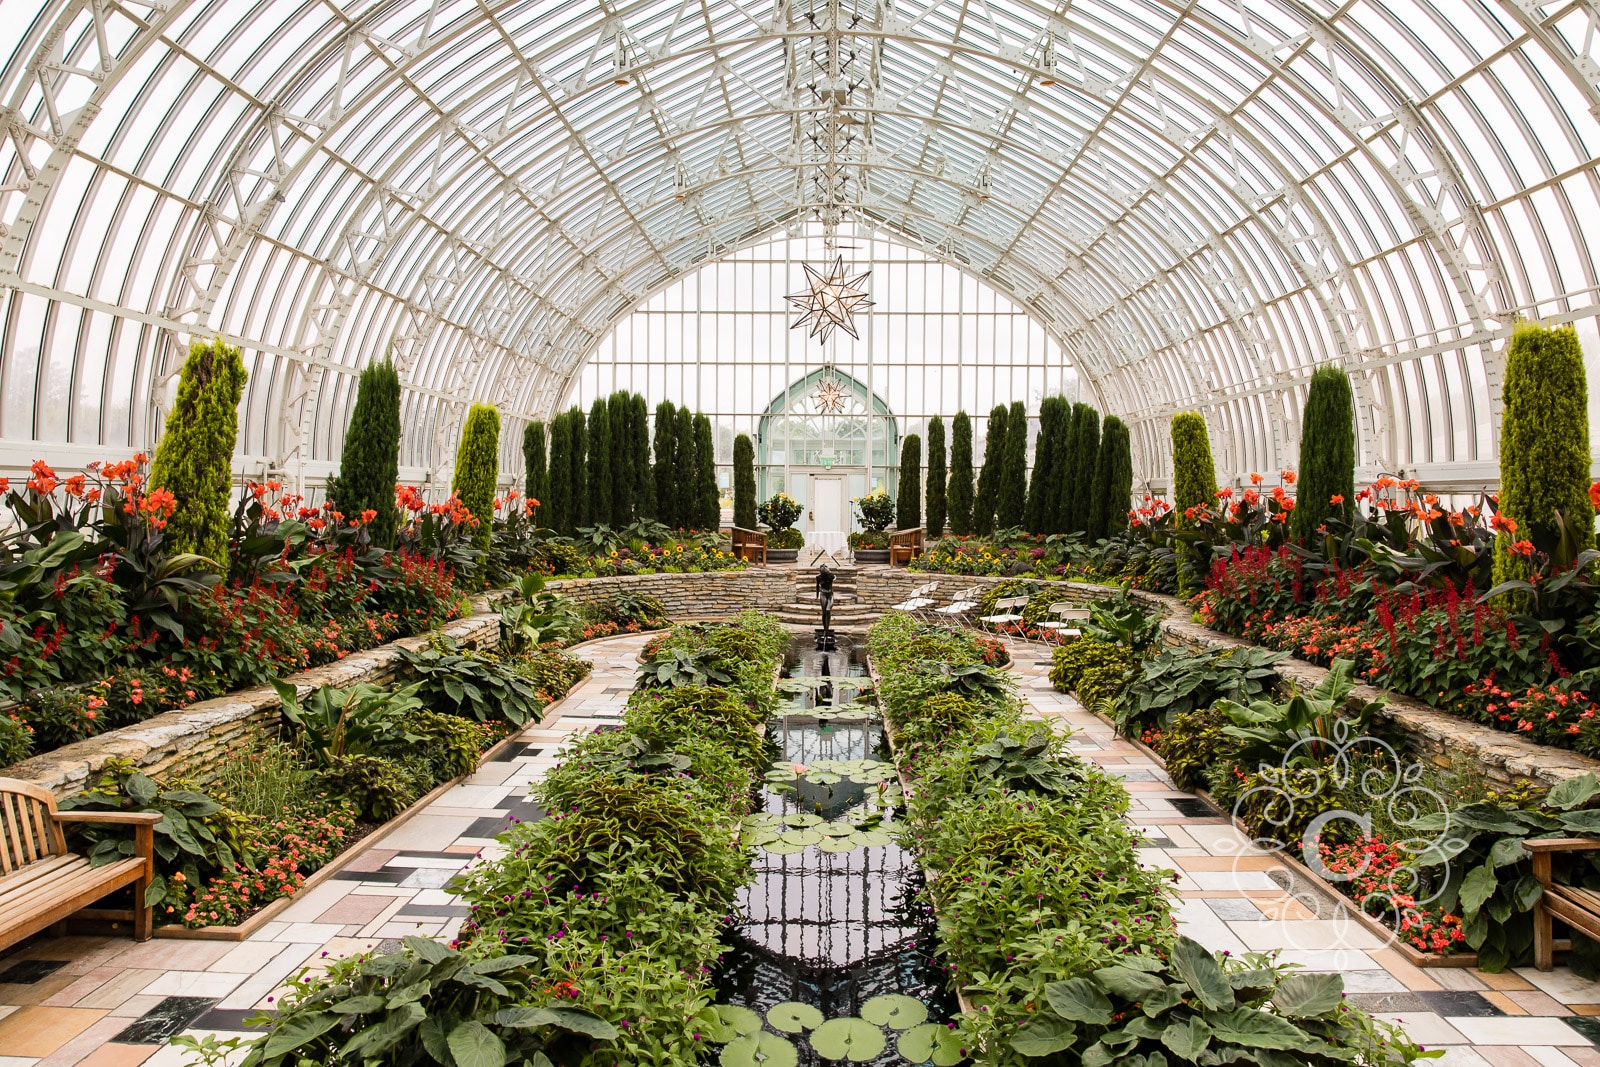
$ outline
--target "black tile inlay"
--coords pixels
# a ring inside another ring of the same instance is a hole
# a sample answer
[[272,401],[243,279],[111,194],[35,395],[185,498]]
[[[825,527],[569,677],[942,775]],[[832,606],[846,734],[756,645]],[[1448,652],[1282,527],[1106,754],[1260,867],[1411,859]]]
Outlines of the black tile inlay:
[[1158,848],[1175,848],[1175,843],[1169,838],[1163,836],[1159,837],[1144,837],[1141,841],[1139,847]]
[[52,974],[64,966],[67,961],[59,960],[18,960],[0,973],[0,984],[32,984]]
[[1380,992],[1378,993],[1350,993],[1345,997],[1348,1003],[1374,1013],[1425,1013],[1432,1009],[1416,994],[1408,992]]
[[468,915],[470,910],[466,905],[427,905],[407,904],[396,914],[395,919],[416,918],[450,918]]
[[264,1031],[268,1029],[268,1025],[246,1025],[245,1020],[261,1014],[261,1009],[254,1008],[233,1010],[213,1008],[199,1016],[189,1025],[197,1029],[205,1029],[235,1031]]
[[1589,1040],[1592,1044],[1600,1045],[1600,1017],[1582,1016],[1572,1016],[1563,1019],[1569,1026]]
[[1198,798],[1186,797],[1182,798],[1168,798],[1168,802],[1182,815],[1193,818],[1212,818],[1219,817],[1218,812],[1209,804]]
[[538,756],[542,750],[542,742],[538,745],[530,742],[516,742],[508,745],[488,762],[508,762],[523,756]]
[[174,1035],[185,1029],[198,1017],[217,1003],[217,998],[168,996],[110,1040],[117,1042],[135,1044],[163,1044]]
[[1416,994],[1428,1005],[1428,1009],[1442,1016],[1471,1017],[1482,1017],[1501,1016],[1506,1014],[1476,991],[1436,991],[1432,992],[1420,992]]
[[339,870],[332,875],[332,879],[364,882],[398,884],[412,873],[412,869],[385,869],[373,871]]
[[537,822],[547,814],[542,807],[524,799],[505,806],[507,814],[481,817],[469,825],[462,836],[473,838],[493,838],[523,822]]

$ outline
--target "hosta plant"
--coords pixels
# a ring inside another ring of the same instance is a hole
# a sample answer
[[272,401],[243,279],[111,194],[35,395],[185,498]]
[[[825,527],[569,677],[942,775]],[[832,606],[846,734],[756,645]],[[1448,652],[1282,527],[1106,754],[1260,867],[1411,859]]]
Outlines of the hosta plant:
[[417,650],[400,649],[403,670],[415,681],[414,689],[423,703],[439,711],[473,718],[480,722],[506,721],[517,727],[539,719],[543,704],[535,688],[511,666],[493,654],[463,648],[449,636],[434,632],[424,648]]

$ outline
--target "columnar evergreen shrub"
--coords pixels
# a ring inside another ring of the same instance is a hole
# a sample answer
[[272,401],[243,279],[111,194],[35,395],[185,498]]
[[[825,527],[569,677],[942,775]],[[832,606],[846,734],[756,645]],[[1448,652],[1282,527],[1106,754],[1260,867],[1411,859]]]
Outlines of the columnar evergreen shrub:
[[549,527],[550,523],[548,504],[549,486],[549,471],[547,455],[547,441],[544,423],[535,419],[525,426],[523,438],[523,453],[525,465],[525,492],[528,499],[540,502],[533,512],[534,522]]
[[734,466],[733,524],[744,529],[755,529],[757,524],[756,482],[754,468],[754,449],[752,439],[746,434],[738,434],[734,442],[733,462]]
[[572,520],[571,452],[572,446],[570,414],[564,412],[556,415],[551,422],[549,449],[550,449],[547,497],[541,497],[540,516],[545,525],[559,533],[570,535],[574,527]]
[[1578,552],[1595,546],[1594,507],[1588,495],[1590,456],[1586,377],[1579,340],[1573,326],[1548,328],[1525,322],[1515,326],[1506,357],[1500,449],[1501,487],[1498,512],[1516,523],[1516,531],[1502,530],[1496,540],[1494,568],[1495,583],[1528,576],[1530,563],[1526,556],[1512,551],[1517,542],[1529,541],[1536,550],[1549,554],[1558,566],[1567,566]]
[[655,479],[651,463],[650,428],[648,406],[644,395],[635,393],[630,398],[629,445],[632,458],[631,467],[634,483],[634,511],[637,519],[654,519],[657,514]]
[[176,404],[167,417],[150,471],[150,487],[170,491],[178,504],[165,529],[166,544],[171,551],[198,553],[226,570],[229,503],[238,420],[237,411],[247,376],[239,350],[218,339],[211,342],[194,342],[181,369]]
[[999,486],[1004,460],[1008,413],[1006,405],[996,405],[990,413],[986,435],[983,461],[978,477],[977,492],[974,500],[972,526],[974,534],[985,535],[994,532]]
[[677,469],[677,458],[674,438],[677,427],[676,406],[670,401],[664,400],[657,405],[655,413],[654,442],[654,478],[656,505],[656,519],[669,527],[678,527],[681,523],[676,506],[678,495],[674,488]]
[[1298,486],[1294,509],[1289,518],[1291,536],[1302,541],[1315,538],[1333,507],[1330,500],[1335,494],[1354,504],[1355,437],[1353,395],[1349,378],[1343,368],[1324,365],[1311,378],[1303,419],[1299,455]]
[[698,527],[697,488],[697,455],[694,438],[693,414],[687,406],[678,409],[675,418],[674,433],[675,449],[674,453],[675,471],[673,481],[673,509],[675,525],[685,528]]
[[1060,442],[1056,464],[1057,469],[1053,497],[1053,533],[1065,533],[1071,530],[1071,505],[1077,460],[1076,456],[1078,431],[1089,405],[1081,403],[1070,403],[1063,398],[1060,420]]
[[584,413],[574,405],[569,411],[571,439],[571,480],[570,521],[573,529],[590,525],[594,520],[589,494],[588,477],[588,436]]
[[928,536],[936,538],[942,536],[946,522],[947,502],[945,439],[944,423],[940,416],[934,415],[928,425],[928,449],[925,494],[925,525]]
[[963,536],[973,533],[974,480],[971,420],[964,411],[958,411],[953,420],[950,471],[947,493],[948,518],[952,533]]
[[593,524],[607,524],[611,522],[613,511],[612,499],[613,479],[611,464],[613,456],[608,402],[602,398],[597,398],[592,402],[587,425],[588,443],[589,511]]
[[896,523],[898,529],[911,529],[921,526],[922,494],[921,440],[918,434],[908,434],[902,442],[898,483]]
[[1057,476],[1060,410],[1064,398],[1048,397],[1041,402],[1040,415],[1040,426],[1036,441],[1033,471],[1029,485],[1024,521],[1024,525],[1031,533],[1053,533],[1053,506],[1051,498]]
[[479,522],[473,540],[477,547],[485,551],[490,548],[494,516],[494,502],[498,479],[499,434],[500,422],[498,411],[491,405],[473,404],[469,411],[458,447],[451,491]]
[[1075,441],[1073,449],[1073,476],[1068,509],[1069,531],[1088,533],[1099,447],[1099,413],[1091,406],[1085,404],[1075,421]]
[[716,531],[720,526],[720,493],[717,480],[713,430],[709,418],[702,413],[696,413],[693,418],[693,428],[695,447],[695,527],[702,530]]
[[345,516],[358,517],[370,510],[376,515],[367,526],[374,545],[393,548],[398,525],[398,511],[395,500],[400,436],[400,380],[392,362],[386,360],[369,364],[360,375],[357,397],[344,441],[339,474],[328,485],[328,496]]
[[1088,532],[1091,543],[1116,534],[1126,527],[1131,500],[1132,482],[1131,439],[1126,425],[1116,415],[1107,415],[1104,421],[1098,453]]
[[1022,401],[1013,401],[1006,420],[1007,429],[1001,474],[997,485],[996,528],[1013,528],[1023,526],[1027,492],[1027,474],[1028,418],[1025,405]]
[[[1173,415],[1171,426],[1173,457],[1173,502],[1176,513],[1175,521],[1179,529],[1192,529],[1196,524],[1184,515],[1188,509],[1209,504],[1215,499],[1217,490],[1215,471],[1204,418],[1197,412],[1180,412]],[[1207,565],[1198,546],[1186,548],[1177,576],[1179,595],[1187,596],[1197,592],[1203,584],[1203,568]]]
[[620,529],[632,522],[635,516],[634,484],[635,480],[631,467],[630,429],[631,397],[626,391],[615,391],[606,399],[611,447],[611,498],[610,521],[614,528]]

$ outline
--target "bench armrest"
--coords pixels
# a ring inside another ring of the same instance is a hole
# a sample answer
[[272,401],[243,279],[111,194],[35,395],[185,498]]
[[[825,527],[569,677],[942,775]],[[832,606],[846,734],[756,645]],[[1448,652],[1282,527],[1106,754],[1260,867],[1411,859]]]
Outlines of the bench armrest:
[[51,815],[58,823],[95,823],[129,825],[146,825],[153,826],[162,821],[163,815],[159,813],[107,811],[74,810],[56,812]]

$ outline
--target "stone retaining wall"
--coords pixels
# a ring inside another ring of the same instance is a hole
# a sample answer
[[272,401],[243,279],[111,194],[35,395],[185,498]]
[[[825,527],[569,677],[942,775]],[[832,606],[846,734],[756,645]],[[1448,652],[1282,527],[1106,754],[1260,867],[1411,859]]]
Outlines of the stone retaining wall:
[[548,582],[546,588],[578,603],[591,604],[604,601],[620,591],[649,595],[661,601],[670,619],[723,618],[747,609],[775,611],[794,599],[795,572],[792,568],[750,567],[741,571],[718,571],[695,573],[663,573],[587,579],[567,579]]
[[[109,758],[126,758],[154,777],[175,772],[203,784],[211,779],[230,747],[276,734],[281,703],[274,689],[269,686],[232,693],[203,701],[30,758],[5,770],[5,774],[50,789],[59,797],[79,792],[91,784]],[[393,679],[399,648],[417,649],[427,642],[426,635],[399,640],[290,677],[302,695],[321,685],[347,687],[358,683],[383,684]],[[469,647],[488,648],[499,642],[499,614],[486,598],[476,598],[473,603],[474,614],[441,627],[441,631]]]

